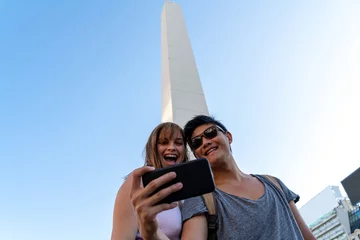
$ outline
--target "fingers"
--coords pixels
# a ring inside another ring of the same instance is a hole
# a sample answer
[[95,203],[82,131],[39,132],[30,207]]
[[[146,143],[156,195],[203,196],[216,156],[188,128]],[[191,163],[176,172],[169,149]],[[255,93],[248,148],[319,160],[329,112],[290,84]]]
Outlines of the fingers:
[[141,179],[142,175],[143,175],[147,172],[153,171],[156,168],[148,166],[145,166],[134,170],[132,174],[132,187],[130,196],[131,195],[132,197],[133,193],[134,193],[141,189]]
[[[172,185],[168,187],[161,190],[152,196],[148,198],[146,202],[147,202],[148,205],[154,205],[156,204],[171,194],[178,191],[182,189],[183,185],[183,184],[179,182],[177,183]],[[162,205],[161,203],[160,205]]]
[[[161,200],[172,193],[178,191],[183,187],[181,183],[174,184],[160,191],[152,196],[152,195],[158,188],[171,181],[176,177],[176,172],[170,172],[152,181],[144,188],[140,187],[138,183],[134,183],[132,188],[131,193],[132,204],[135,206],[139,205],[139,202],[145,203],[149,205],[154,205]],[[142,172],[147,171],[142,169],[135,170],[133,175],[134,177],[134,181],[140,181],[140,176]]]
[[178,205],[175,201],[175,203],[166,203],[158,204],[159,200],[160,201],[172,193],[178,191],[183,187],[182,183],[176,183],[164,189],[163,189],[152,196],[146,199],[143,199],[143,201],[134,204],[135,208],[135,209],[141,220],[145,222],[154,220],[157,214],[163,211],[168,210],[174,208]]
[[158,188],[171,181],[176,178],[176,173],[174,172],[170,172],[168,173],[163,175],[158,178],[153,180],[145,187],[143,193],[142,191],[142,196],[147,197],[153,194]]
[[138,217],[138,219],[142,224],[139,225],[146,225],[150,222],[155,221],[156,219],[157,214],[163,211],[169,210],[174,208],[178,206],[178,203],[176,202],[168,204],[166,203],[149,207],[145,205],[138,206],[138,207],[136,210]]
[[182,183],[177,183],[165,188],[154,194],[153,193],[160,187],[167,183],[172,181],[176,176],[176,172],[171,172],[151,181],[144,189],[141,185],[141,177],[147,172],[153,170],[153,168],[146,167],[142,167],[134,171],[132,175],[133,179],[131,193],[131,201],[137,216],[139,228],[143,234],[156,232],[158,226],[156,218],[157,214],[164,211],[177,207],[178,203],[167,203],[159,204],[157,203],[172,193],[178,191],[183,187]]
[[[169,186],[165,188],[154,194],[153,194],[158,188],[171,181],[176,177],[176,172],[170,172],[152,181],[144,188],[139,187],[139,184],[135,185],[136,183],[134,185],[131,193],[131,197],[132,203],[138,213],[144,210],[142,209],[150,208],[158,204],[162,200],[168,196],[172,193],[180,190],[184,186],[180,182]],[[144,171],[144,174],[146,170],[142,169],[135,170],[133,175],[134,177],[134,181],[138,180],[140,182],[139,177]],[[156,212],[164,210],[170,208],[167,204],[156,208]]]
[[140,222],[148,223],[154,221],[157,214],[163,211],[171,209],[176,207],[178,203],[169,203],[158,204],[158,202],[162,200],[169,195],[174,192],[179,191],[183,187],[182,183],[177,183],[165,188],[161,190],[155,194],[153,194],[158,188],[171,181],[176,177],[176,172],[171,172],[166,174],[150,182],[145,188],[141,187],[141,177],[147,172],[154,170],[154,168],[146,166],[146,167],[139,168],[133,171],[132,175],[133,179],[131,192],[130,195],[132,204],[139,217]]

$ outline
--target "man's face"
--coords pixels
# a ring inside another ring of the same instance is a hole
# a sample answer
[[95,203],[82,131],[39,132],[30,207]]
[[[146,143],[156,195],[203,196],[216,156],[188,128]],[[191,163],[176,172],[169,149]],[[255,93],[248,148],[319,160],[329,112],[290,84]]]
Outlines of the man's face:
[[193,149],[197,158],[207,158],[211,164],[215,163],[219,160],[231,154],[230,148],[230,144],[232,140],[231,134],[228,132],[225,133],[222,129],[218,127],[214,124],[205,124],[196,128],[193,133],[191,139]]

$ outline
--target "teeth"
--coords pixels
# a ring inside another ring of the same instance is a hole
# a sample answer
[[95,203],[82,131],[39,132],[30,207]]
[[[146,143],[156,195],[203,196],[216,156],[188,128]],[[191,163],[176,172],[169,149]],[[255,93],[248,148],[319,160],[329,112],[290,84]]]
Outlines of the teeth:
[[164,155],[164,159],[167,161],[176,162],[178,156],[175,154],[166,154],[168,155]]
[[216,148],[213,148],[209,149],[206,153],[206,155],[210,154],[211,152],[216,150]]

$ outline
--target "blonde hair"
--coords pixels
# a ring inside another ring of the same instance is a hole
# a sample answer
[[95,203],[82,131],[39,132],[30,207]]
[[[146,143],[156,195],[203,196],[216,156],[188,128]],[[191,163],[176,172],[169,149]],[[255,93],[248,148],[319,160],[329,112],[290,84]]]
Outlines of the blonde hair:
[[178,125],[174,123],[170,122],[166,122],[158,125],[151,133],[145,146],[145,165],[152,166],[156,168],[163,168],[162,164],[161,159],[157,150],[157,145],[160,138],[165,138],[163,137],[167,136],[171,138],[175,136],[179,131],[183,140],[185,154],[184,155],[184,162],[188,161],[188,156],[186,146],[186,141],[184,132],[182,128]]

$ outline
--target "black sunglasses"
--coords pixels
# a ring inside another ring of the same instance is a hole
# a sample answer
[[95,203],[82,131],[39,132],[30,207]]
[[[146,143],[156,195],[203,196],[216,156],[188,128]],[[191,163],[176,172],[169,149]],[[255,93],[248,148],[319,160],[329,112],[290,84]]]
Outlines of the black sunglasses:
[[218,130],[219,130],[224,133],[226,132],[221,128],[218,126],[212,126],[208,128],[201,134],[192,138],[189,143],[192,149],[195,150],[201,146],[202,144],[202,137],[204,137],[207,139],[212,139],[216,137],[217,135]]

